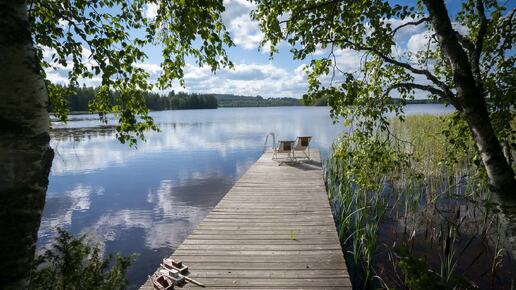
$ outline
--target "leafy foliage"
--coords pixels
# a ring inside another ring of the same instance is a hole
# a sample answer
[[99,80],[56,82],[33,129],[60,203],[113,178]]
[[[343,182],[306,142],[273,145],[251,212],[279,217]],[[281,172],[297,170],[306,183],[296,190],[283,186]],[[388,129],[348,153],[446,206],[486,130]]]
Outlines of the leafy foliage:
[[[325,1],[255,0],[257,8],[252,15],[258,21],[265,36],[263,45],[271,45],[271,57],[277,50],[278,44],[284,40],[290,44],[294,58],[299,60],[312,59],[306,67],[309,87],[304,97],[306,103],[314,103],[325,98],[332,109],[332,116],[336,118],[340,116],[355,124],[354,129],[359,130],[365,135],[372,136],[376,130],[388,131],[387,114],[394,114],[403,120],[403,106],[414,98],[415,90],[420,91],[429,97],[454,106],[461,112],[462,104],[457,94],[453,65],[441,50],[436,33],[423,1],[414,6],[393,4],[386,1],[352,1],[330,0]],[[488,109],[496,135],[503,142],[508,141],[514,145],[515,132],[511,131],[510,122],[515,117],[516,91],[515,57],[513,52],[515,35],[516,8],[509,12],[497,1],[480,1],[468,0],[463,3],[461,11],[455,17],[455,36],[471,63],[472,71],[481,90],[485,90],[485,98],[488,102]],[[415,52],[403,49],[398,36],[405,30],[422,26],[426,30],[427,48]],[[361,57],[360,67],[354,72],[343,71],[339,65],[338,51],[356,51]],[[399,102],[389,102],[390,97],[399,98]],[[464,115],[458,114],[458,118],[464,119]],[[450,126],[461,123],[453,121]]]
[[119,255],[115,256],[115,263],[111,265],[114,256],[110,255],[105,259],[102,259],[99,248],[88,245],[85,236],[73,237],[68,233],[58,227],[58,235],[52,249],[45,251],[45,253],[36,257],[34,265],[34,270],[31,277],[31,289],[107,289],[124,289],[126,286],[126,272],[135,256],[124,257]]
[[[77,87],[81,78],[99,78],[102,85],[89,105],[89,109],[98,113],[102,121],[107,122],[106,114],[113,111],[118,117],[117,136],[120,141],[134,145],[138,139],[144,139],[143,131],[151,129],[157,130],[145,104],[144,93],[155,87],[162,89],[169,88],[175,80],[184,85],[183,78],[186,57],[193,57],[199,65],[208,65],[214,71],[223,66],[232,67],[224,48],[233,44],[222,22],[220,14],[225,10],[221,1],[215,0],[201,1],[103,0],[82,1],[74,0],[56,1],[45,0],[31,2],[29,14],[31,31],[42,69],[68,68],[69,87]],[[141,65],[147,57],[143,48],[154,45],[162,47],[161,73],[156,84],[149,83],[149,74]],[[64,121],[67,115],[65,92],[50,88],[52,109]],[[159,5],[155,19],[147,19],[143,13],[149,4]],[[118,91],[112,103],[109,91]]]

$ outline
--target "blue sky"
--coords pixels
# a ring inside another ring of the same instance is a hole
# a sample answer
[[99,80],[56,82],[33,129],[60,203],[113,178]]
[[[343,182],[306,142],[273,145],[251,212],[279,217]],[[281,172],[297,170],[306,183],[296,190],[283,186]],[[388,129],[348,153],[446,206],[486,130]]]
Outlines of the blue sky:
[[[228,50],[229,57],[235,65],[234,70],[223,69],[214,74],[206,67],[199,68],[194,62],[188,63],[185,69],[185,87],[175,86],[173,90],[203,93],[227,93],[245,95],[260,95],[266,97],[290,97],[301,98],[307,87],[306,78],[303,68],[309,59],[303,62],[292,59],[288,45],[284,43],[280,44],[278,53],[270,60],[268,50],[259,50],[259,44],[262,38],[262,34],[259,29],[257,23],[250,19],[249,14],[254,7],[248,0],[224,0],[226,11],[221,16],[236,45]],[[427,31],[421,26],[404,28],[397,39],[398,49],[403,52],[408,51],[416,51],[423,48],[427,43]],[[360,53],[348,50],[336,51],[339,66],[345,71],[355,71],[360,63]],[[159,65],[161,58],[160,47],[154,47],[147,50],[148,60],[143,65],[151,74],[151,80],[156,78],[161,72]],[[65,70],[48,71],[48,77],[51,81],[63,83],[67,80]],[[460,8],[462,1],[448,0],[447,5],[451,15],[455,15]],[[146,15],[151,19],[155,14],[156,6],[148,6],[145,10]],[[98,85],[98,79],[82,80],[88,85]],[[391,1],[392,3],[414,5],[414,1]],[[399,20],[392,19],[394,27],[400,24]],[[314,57],[321,55],[325,52],[321,50],[315,53]],[[461,27],[455,27],[461,33]],[[508,3],[513,7],[514,3]]]

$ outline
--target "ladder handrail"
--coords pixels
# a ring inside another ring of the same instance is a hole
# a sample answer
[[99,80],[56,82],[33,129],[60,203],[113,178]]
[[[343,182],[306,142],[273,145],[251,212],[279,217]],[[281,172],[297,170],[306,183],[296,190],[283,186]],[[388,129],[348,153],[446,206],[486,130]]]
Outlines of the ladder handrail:
[[274,132],[271,132],[267,134],[265,140],[264,145],[264,149],[263,151],[265,152],[267,148],[266,147],[269,137],[270,136],[272,136],[272,148],[274,149],[276,145],[275,135]]

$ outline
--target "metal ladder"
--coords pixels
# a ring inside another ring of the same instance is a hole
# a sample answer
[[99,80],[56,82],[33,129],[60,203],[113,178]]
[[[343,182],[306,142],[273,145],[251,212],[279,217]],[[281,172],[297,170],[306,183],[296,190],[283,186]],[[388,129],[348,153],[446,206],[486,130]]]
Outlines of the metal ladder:
[[276,144],[276,141],[274,132],[271,132],[267,134],[265,140],[264,145],[263,152],[266,152],[267,150],[267,143],[269,139],[269,136],[272,136],[272,147],[270,148],[275,148]]

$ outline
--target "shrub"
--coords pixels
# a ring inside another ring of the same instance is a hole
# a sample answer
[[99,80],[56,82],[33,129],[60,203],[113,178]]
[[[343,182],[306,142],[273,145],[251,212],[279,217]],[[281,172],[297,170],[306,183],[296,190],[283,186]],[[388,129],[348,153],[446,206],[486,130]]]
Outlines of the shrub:
[[74,237],[64,230],[57,228],[58,234],[52,247],[36,257],[33,272],[31,276],[31,289],[64,289],[68,290],[85,289],[121,289],[125,288],[127,284],[126,277],[127,271],[133,260],[135,255],[125,257],[117,254],[116,256],[108,255],[104,260],[101,254],[98,245],[91,246],[88,242],[85,235]]

